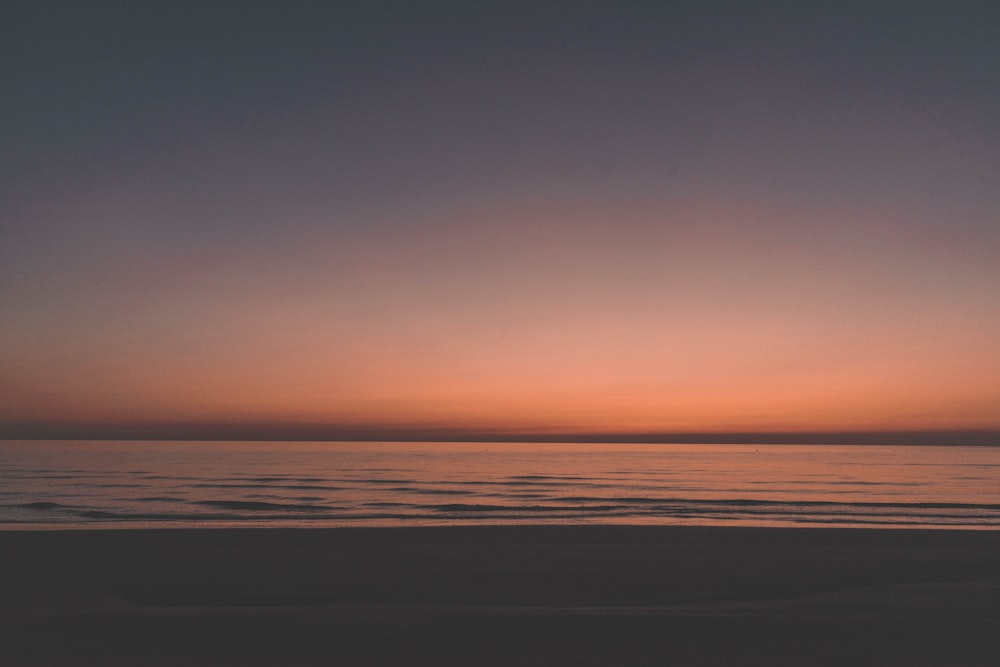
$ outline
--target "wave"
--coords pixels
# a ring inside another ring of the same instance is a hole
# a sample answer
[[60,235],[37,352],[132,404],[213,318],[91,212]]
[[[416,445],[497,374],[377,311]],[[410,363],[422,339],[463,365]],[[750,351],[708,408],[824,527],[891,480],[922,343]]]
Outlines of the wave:
[[192,502],[194,504],[233,510],[254,511],[303,511],[307,512],[328,511],[332,509],[330,506],[309,504],[299,504],[236,500],[201,500]]
[[585,510],[589,512],[597,512],[621,509],[627,506],[617,505],[601,505],[581,507],[570,507],[551,505],[520,505],[514,506],[504,505],[471,504],[457,503],[451,504],[429,505],[417,506],[423,509],[446,513],[463,512],[509,512],[516,513],[521,512],[540,513],[544,512],[563,513],[567,511],[576,511]]
[[224,489],[265,489],[272,490],[283,489],[294,490],[337,491],[345,490],[345,487],[314,484],[284,484],[280,485],[268,483],[246,482],[206,482],[186,485],[191,488],[198,488],[209,489],[213,488]]
[[508,479],[517,480],[568,480],[575,481],[587,479],[594,479],[589,477],[584,477],[573,475],[551,475],[529,474],[527,475],[514,475],[509,477]]
[[665,499],[661,502],[704,503],[737,506],[792,506],[815,507],[855,507],[878,508],[959,509],[965,508],[972,509],[1000,510],[1000,504],[983,504],[948,502],[901,502],[859,501],[849,502],[798,500],[794,501],[749,499],[708,499],[702,500],[680,499]]
[[23,509],[46,510],[71,509],[71,506],[66,505],[59,503],[47,501],[37,501],[35,502],[31,502],[11,505],[11,507]]
[[143,521],[182,524],[195,524],[217,521],[240,523],[247,522],[327,521],[332,525],[378,521],[396,521],[418,525],[426,521],[519,522],[541,523],[564,522],[623,522],[676,521],[714,522],[726,524],[756,522],[808,525],[864,525],[879,526],[1000,527],[1000,514],[966,505],[959,510],[929,510],[924,508],[869,512],[855,504],[827,507],[821,511],[791,504],[723,504],[707,502],[683,502],[668,504],[605,503],[584,505],[542,504],[519,505],[476,503],[413,504],[388,501],[373,501],[345,507],[312,504],[227,500],[208,500],[190,503],[218,511],[149,512],[107,508],[82,508],[47,502],[24,503],[18,507],[40,511],[37,519],[13,515],[4,520],[9,523],[36,523],[86,521],[126,523]]
[[234,477],[219,478],[211,481],[220,482],[242,482],[247,481],[268,484],[292,482],[309,483],[319,483],[329,481],[318,477],[305,477],[293,475],[279,475],[261,476],[239,475]]
[[[181,513],[144,513],[118,512],[103,510],[88,510],[80,513],[80,516],[88,519],[125,522],[139,521],[162,522],[182,522],[187,523],[196,522],[221,521],[234,522],[252,520],[258,518],[251,515],[226,513],[200,514],[196,515]],[[288,520],[300,518],[294,514],[280,518]]]

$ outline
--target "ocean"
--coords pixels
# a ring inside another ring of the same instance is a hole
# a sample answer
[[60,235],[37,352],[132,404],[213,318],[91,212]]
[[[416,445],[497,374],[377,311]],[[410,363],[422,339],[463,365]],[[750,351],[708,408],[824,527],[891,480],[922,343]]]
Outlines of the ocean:
[[264,527],[405,526],[463,524],[585,524],[1000,528],[1000,448],[913,446],[495,443],[57,441],[0,441],[0,529],[172,527]]

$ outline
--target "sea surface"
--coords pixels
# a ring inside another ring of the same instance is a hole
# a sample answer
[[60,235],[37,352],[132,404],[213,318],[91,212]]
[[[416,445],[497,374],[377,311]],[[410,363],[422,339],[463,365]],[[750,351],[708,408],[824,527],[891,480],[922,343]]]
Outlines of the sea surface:
[[0,529],[238,526],[379,526],[464,524],[700,524],[704,525],[1000,528],[1000,447],[789,445],[269,442],[47,441],[0,441]]

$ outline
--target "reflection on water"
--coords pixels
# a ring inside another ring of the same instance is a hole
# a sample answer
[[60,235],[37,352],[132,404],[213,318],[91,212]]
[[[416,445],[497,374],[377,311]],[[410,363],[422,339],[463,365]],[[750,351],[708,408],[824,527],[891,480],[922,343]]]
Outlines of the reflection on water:
[[891,446],[460,443],[139,442],[0,441],[0,523],[9,527],[259,525],[287,526],[434,525],[453,523],[572,523],[913,526],[1000,528],[1000,448]]

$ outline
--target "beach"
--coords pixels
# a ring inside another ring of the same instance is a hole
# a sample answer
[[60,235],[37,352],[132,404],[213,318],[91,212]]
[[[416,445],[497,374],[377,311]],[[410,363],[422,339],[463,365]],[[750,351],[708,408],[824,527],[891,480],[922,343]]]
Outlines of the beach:
[[975,531],[597,526],[454,526],[405,528],[0,531],[0,622],[4,627],[3,662],[10,665],[603,665],[607,664],[756,665],[995,665],[1000,658],[1000,531]]

